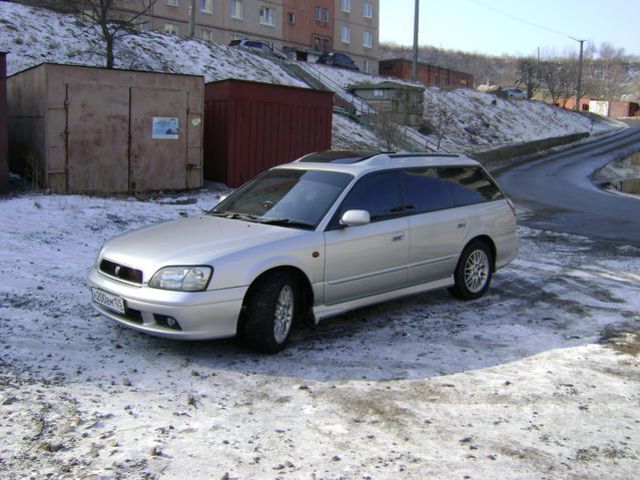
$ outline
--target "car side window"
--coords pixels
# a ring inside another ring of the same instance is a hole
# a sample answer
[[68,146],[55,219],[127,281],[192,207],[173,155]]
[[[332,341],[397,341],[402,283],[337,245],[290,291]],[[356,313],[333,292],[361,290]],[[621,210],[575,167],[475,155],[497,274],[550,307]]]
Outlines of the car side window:
[[339,224],[339,220],[346,211],[355,209],[368,211],[372,222],[384,220],[395,216],[402,212],[402,204],[403,202],[396,171],[391,172],[380,172],[367,175],[360,179],[347,195],[332,222],[331,228],[336,228]]
[[441,177],[445,180],[448,187],[452,195],[455,206],[460,206],[500,199],[504,197],[498,188],[484,172],[479,167],[442,167],[438,169]]
[[414,213],[421,213],[451,208],[454,204],[452,195],[445,182],[439,176],[438,168],[432,167],[427,168],[417,168],[407,169],[400,172],[400,179],[405,194],[406,202],[405,208],[407,212]]

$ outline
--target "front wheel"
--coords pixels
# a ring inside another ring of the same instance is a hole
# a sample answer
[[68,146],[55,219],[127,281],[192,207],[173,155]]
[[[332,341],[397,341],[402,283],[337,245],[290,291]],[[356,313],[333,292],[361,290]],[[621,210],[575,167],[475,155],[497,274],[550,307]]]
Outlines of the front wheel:
[[297,283],[293,277],[283,272],[274,272],[258,280],[250,289],[243,314],[242,337],[247,346],[252,350],[262,353],[276,353],[282,350],[288,342],[293,324],[299,314],[300,306],[300,290]]
[[491,251],[487,245],[483,242],[477,241],[467,246],[463,252],[456,267],[454,274],[455,285],[449,289],[450,293],[457,298],[465,300],[469,300],[478,298],[485,294],[489,287],[491,281],[493,260]]

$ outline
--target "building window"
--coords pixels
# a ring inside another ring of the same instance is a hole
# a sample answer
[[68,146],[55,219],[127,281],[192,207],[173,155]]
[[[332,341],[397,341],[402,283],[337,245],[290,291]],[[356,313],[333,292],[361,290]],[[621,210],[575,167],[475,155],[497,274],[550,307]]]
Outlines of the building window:
[[174,7],[178,7],[179,5],[179,0],[166,0],[166,5]]
[[[364,60],[364,71],[367,73],[374,73],[373,63],[368,60]],[[381,90],[382,94],[376,94],[377,90],[374,91],[374,96],[380,96],[385,94]]]
[[341,42],[349,44],[351,39],[351,29],[347,26],[341,26]]
[[349,13],[351,10],[351,4],[350,0],[341,0],[341,11]]
[[292,12],[288,12],[287,15],[287,20],[289,24],[295,24],[295,13]]
[[213,0],[200,0],[200,8],[201,12],[209,14],[213,14]]
[[325,23],[329,22],[329,12],[328,8],[316,7],[315,8],[315,20],[320,22],[325,22]]
[[275,26],[275,9],[267,7],[260,7],[260,23],[264,25],[271,26]]
[[243,13],[244,8],[243,7],[243,1],[241,0],[231,0],[231,17],[233,18],[242,20],[244,11]]
[[363,31],[363,47],[368,48],[372,48],[373,44],[373,37],[372,32],[368,31],[364,30],[366,31]]
[[165,23],[164,28],[164,33],[169,34],[178,35],[179,31],[177,25],[170,23]]
[[370,2],[365,2],[363,5],[363,17],[368,18],[373,18],[373,4],[369,3]]
[[209,43],[213,43],[214,41],[214,32],[211,30],[202,29],[202,40]]

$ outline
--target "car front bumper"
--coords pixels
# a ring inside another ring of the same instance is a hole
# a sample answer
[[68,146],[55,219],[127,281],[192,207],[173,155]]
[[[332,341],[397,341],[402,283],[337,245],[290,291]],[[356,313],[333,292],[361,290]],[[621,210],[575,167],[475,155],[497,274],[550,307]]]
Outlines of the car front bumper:
[[[126,309],[124,315],[92,301],[94,308],[100,313],[125,326],[154,336],[186,340],[196,340],[232,337],[236,335],[238,319],[247,287],[240,287],[200,292],[177,292],[127,284],[103,275],[95,267],[89,272],[88,281],[90,286],[123,299]],[[178,322],[180,329],[171,328],[162,323],[162,318],[171,317]]]

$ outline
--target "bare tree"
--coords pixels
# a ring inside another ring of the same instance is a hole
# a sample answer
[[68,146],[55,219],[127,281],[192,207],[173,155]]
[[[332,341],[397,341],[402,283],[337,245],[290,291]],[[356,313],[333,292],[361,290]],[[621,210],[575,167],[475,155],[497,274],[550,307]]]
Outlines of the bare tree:
[[624,49],[619,49],[606,42],[597,47],[593,45],[588,45],[588,50],[589,56],[585,62],[584,77],[584,87],[585,93],[593,97],[602,98],[609,100],[614,100],[619,99],[623,92],[625,83],[628,83],[628,74],[630,58],[625,53]]
[[105,58],[105,66],[110,69],[114,68],[115,58],[115,47],[118,41],[126,36],[139,34],[142,26],[148,23],[152,9],[157,0],[33,0],[29,3],[39,6],[77,14],[87,26],[87,30],[96,28],[100,34],[102,45],[97,53]]
[[532,58],[523,58],[518,61],[518,66],[516,71],[514,80],[517,87],[524,86],[526,89],[527,99],[531,99],[539,89],[540,85],[538,71],[537,61]]
[[548,90],[552,103],[556,104],[561,96],[560,87],[560,77],[563,64],[555,60],[547,61],[541,64],[539,74],[541,83]]
[[387,151],[393,151],[395,147],[400,147],[402,142],[402,134],[398,125],[393,121],[395,120],[393,112],[389,111],[378,111],[376,114],[371,116],[371,118],[373,125],[373,130],[377,137],[382,140]]
[[552,103],[557,104],[561,98],[566,102],[575,92],[577,73],[577,68],[575,58],[556,58],[552,60],[543,62],[540,66],[540,79],[542,86],[546,87],[551,97]]

